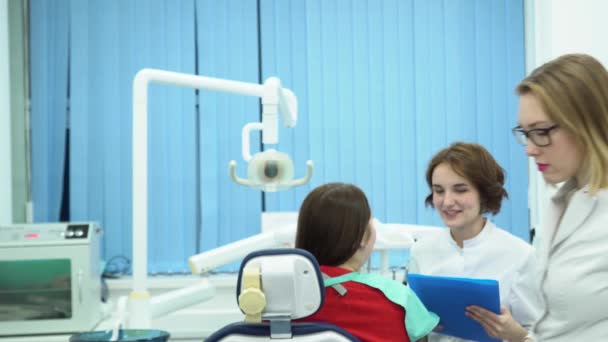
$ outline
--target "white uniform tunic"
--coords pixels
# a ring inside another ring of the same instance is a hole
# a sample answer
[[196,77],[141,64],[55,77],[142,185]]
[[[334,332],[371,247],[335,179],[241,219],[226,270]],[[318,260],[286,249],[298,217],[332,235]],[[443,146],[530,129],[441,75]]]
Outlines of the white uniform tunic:
[[[538,266],[535,259],[534,250],[531,245],[503,230],[498,228],[488,219],[482,231],[472,239],[463,241],[463,248],[459,247],[453,239],[447,227],[441,234],[416,242],[412,248],[408,272],[429,275],[498,280],[501,304],[506,306],[510,311],[514,319],[527,329],[531,327],[541,314],[543,304],[535,279],[538,273]],[[436,333],[429,335],[429,342],[466,341],[462,339]]]
[[[543,296],[546,300],[547,306],[534,330],[536,341],[549,342],[592,341],[608,341],[608,190],[602,190],[594,195],[589,194],[588,187],[576,190],[576,183],[572,180],[562,186],[560,190],[550,202],[544,227],[539,227],[535,241],[537,248],[541,270],[539,280]],[[570,196],[569,205],[567,200]]]

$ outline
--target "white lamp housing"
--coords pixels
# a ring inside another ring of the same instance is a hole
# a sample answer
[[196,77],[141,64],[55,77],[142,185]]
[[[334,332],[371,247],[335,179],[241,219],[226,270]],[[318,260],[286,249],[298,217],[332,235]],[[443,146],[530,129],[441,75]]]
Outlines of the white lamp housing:
[[299,179],[293,179],[294,175],[294,169],[293,162],[287,154],[271,149],[266,151],[255,154],[249,162],[248,169],[248,179],[239,178],[236,174],[236,161],[232,160],[229,165],[229,172],[232,179],[235,183],[259,189],[268,192],[273,192],[286,189],[297,186],[303,185],[311,179],[313,172],[313,164],[311,160],[307,161],[307,174],[303,177]]

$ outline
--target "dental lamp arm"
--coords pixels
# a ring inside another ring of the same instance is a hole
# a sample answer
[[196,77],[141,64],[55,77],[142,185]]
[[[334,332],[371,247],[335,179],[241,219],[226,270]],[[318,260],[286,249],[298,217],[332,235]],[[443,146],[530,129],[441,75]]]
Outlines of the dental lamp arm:
[[146,292],[145,280],[147,271],[147,180],[147,145],[148,139],[147,134],[148,122],[148,84],[155,83],[174,85],[178,86],[240,94],[250,96],[264,97],[272,91],[273,85],[266,86],[262,85],[215,78],[154,69],[143,69],[136,74],[133,84],[133,231],[134,235],[133,244],[134,257],[133,262],[134,292]]
[[193,274],[204,274],[218,267],[241,259],[253,251],[270,248],[274,248],[287,245],[292,244],[295,239],[295,228],[292,227],[284,230],[262,233],[230,243],[199,254],[191,256],[189,260],[190,269]]
[[297,120],[297,99],[294,93],[290,90],[286,88],[279,87],[279,111],[281,114],[285,127],[290,128],[295,127]]
[[290,128],[295,126],[297,121],[297,100],[294,94],[290,90],[282,88],[279,78],[271,77],[265,81],[263,86],[264,92],[261,98],[262,105],[263,141],[264,144],[278,144],[278,122],[277,112],[280,112],[284,123],[286,127]]
[[133,287],[130,297],[130,314],[129,327],[150,328],[150,296],[147,290],[147,221],[148,175],[147,171],[148,159],[148,138],[147,134],[148,126],[148,84],[155,83],[201,89],[261,97],[263,104],[263,142],[276,144],[278,140],[278,131],[276,114],[279,110],[287,126],[291,127],[295,124],[297,115],[296,108],[297,102],[292,92],[285,89],[280,88],[280,80],[271,78],[263,85],[154,69],[142,69],[136,75],[133,82],[133,178]]
[[197,283],[184,288],[164,293],[153,297],[150,301],[150,314],[151,318],[157,318],[166,314],[197,303],[205,301],[211,298],[215,295],[215,288],[206,277],[197,281]]

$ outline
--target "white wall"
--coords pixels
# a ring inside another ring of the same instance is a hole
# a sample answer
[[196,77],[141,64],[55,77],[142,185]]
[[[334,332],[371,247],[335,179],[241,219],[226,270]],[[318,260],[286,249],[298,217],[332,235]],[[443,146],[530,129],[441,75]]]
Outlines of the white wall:
[[[526,18],[526,38],[527,72],[531,71],[538,66],[562,54],[577,52],[587,53],[599,59],[608,68],[608,40],[605,36],[608,32],[608,20],[605,16],[608,12],[608,1],[602,0],[525,0]],[[542,224],[542,214],[547,202],[556,189],[547,186],[533,161],[530,161],[530,216],[532,228]]]
[[8,0],[0,0],[0,224],[12,223],[12,193],[11,170],[11,144],[10,119],[9,64],[8,19]]

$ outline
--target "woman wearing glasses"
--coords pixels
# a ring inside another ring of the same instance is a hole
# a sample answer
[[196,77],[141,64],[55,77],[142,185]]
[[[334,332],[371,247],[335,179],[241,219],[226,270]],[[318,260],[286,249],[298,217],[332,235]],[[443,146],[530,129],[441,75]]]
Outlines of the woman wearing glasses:
[[[538,68],[518,85],[517,92],[520,98],[518,120],[519,125],[513,130],[519,141],[526,146],[526,154],[534,158],[546,182],[550,184],[564,183],[549,203],[545,225],[537,231],[535,242],[541,268],[538,280],[546,304],[542,314],[527,341],[608,341],[608,71],[595,59],[589,55],[572,54],[562,56]],[[497,316],[479,308],[472,315],[485,326],[494,324]]]

